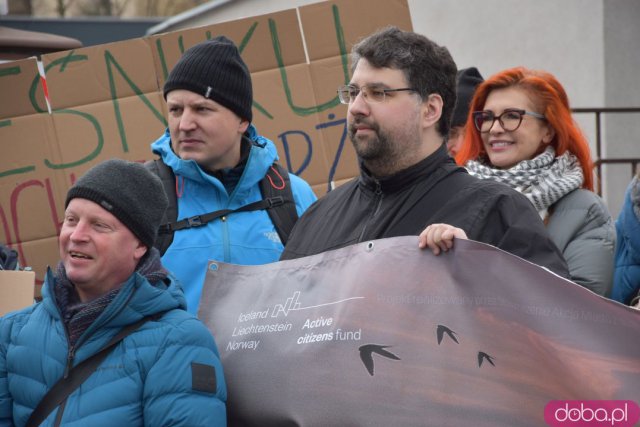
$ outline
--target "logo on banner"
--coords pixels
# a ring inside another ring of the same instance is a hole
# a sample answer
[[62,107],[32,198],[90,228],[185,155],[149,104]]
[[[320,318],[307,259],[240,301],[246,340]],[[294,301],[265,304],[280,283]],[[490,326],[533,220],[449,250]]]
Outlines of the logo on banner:
[[289,313],[291,311],[303,310],[310,309],[342,303],[347,301],[359,299],[364,299],[364,297],[353,297],[321,304],[308,306],[303,307],[299,301],[300,293],[299,291],[295,291],[292,297],[287,298],[285,304],[276,304],[273,309],[271,316],[272,317],[276,318],[282,315],[286,317]]

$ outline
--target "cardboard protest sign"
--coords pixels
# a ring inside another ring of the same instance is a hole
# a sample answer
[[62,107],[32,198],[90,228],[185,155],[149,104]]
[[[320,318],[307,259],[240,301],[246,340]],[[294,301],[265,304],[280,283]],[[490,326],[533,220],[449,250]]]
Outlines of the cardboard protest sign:
[[4,270],[0,272],[0,317],[9,312],[21,309],[34,303],[35,272],[29,271],[12,271]]
[[540,267],[485,244],[458,240],[453,251],[438,256],[418,248],[415,236],[367,242],[305,258],[258,266],[240,266],[211,262],[198,314],[215,336],[227,380],[229,425],[242,426],[356,426],[538,426],[545,425],[545,410],[556,401],[615,400],[626,404],[628,421],[640,416],[637,404],[640,393],[640,312],[599,296]]
[[42,61],[48,92],[48,106],[35,59],[0,64],[0,89],[4,101],[0,107],[0,138],[4,152],[0,159],[0,241],[18,250],[21,265],[32,267],[41,279],[47,265],[54,265],[57,260],[56,245],[66,191],[87,169],[99,162],[115,157],[138,161],[151,159],[150,144],[162,134],[166,126],[166,107],[160,90],[169,72],[184,51],[196,43],[224,34],[237,44],[251,71],[254,88],[254,122],[259,132],[276,143],[282,163],[291,171],[305,178],[320,196],[330,187],[356,175],[358,171],[354,152],[346,137],[346,108],[338,102],[336,89],[350,80],[349,51],[354,42],[381,27],[392,24],[410,30],[411,22],[407,0],[338,0],[323,2],[267,15],[159,35],[44,55]]

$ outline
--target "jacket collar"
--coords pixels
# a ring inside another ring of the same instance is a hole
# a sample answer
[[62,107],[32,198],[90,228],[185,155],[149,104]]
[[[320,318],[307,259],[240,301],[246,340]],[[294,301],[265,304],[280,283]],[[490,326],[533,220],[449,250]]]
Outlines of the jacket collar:
[[[99,318],[110,319],[109,323],[122,327],[145,316],[173,309],[186,309],[186,301],[182,290],[179,284],[171,274],[165,280],[161,280],[153,285],[137,271],[127,279],[114,299]],[[42,289],[43,304],[46,310],[55,318],[61,319],[57,301],[55,295],[55,287],[61,286],[51,268],[47,268]]]
[[219,170],[212,173],[211,175],[218,179],[225,187],[228,194],[232,193],[239,181],[245,169],[252,147],[255,144],[244,134],[241,140],[240,155],[240,160],[236,167]]
[[360,160],[360,168],[361,172],[359,180],[359,185],[364,191],[371,192],[381,191],[383,193],[393,193],[409,186],[415,182],[428,177],[432,174],[444,163],[454,163],[453,159],[449,157],[445,146],[443,143],[435,152],[417,163],[388,177],[380,178],[374,178],[364,165]]
[[[239,193],[247,192],[263,178],[269,168],[278,157],[275,144],[271,141],[258,134],[254,125],[250,125],[245,135],[251,143],[247,159],[237,185],[241,191]],[[181,160],[172,150],[169,130],[167,128],[164,134],[151,145],[153,153],[159,155],[165,164],[172,168],[175,174],[203,185],[214,185],[221,190],[225,188],[223,184],[218,178],[203,171],[194,160]]]

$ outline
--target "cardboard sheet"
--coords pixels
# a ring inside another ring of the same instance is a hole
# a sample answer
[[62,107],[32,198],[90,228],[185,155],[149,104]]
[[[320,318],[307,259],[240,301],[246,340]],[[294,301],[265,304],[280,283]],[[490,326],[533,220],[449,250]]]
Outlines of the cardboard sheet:
[[394,25],[407,30],[412,29],[407,0],[339,0],[328,1],[266,15],[159,35],[44,55],[42,60],[52,113],[48,113],[44,87],[39,77],[35,58],[0,64],[0,90],[3,100],[0,110],[0,138],[3,154],[0,158],[0,241],[19,251],[21,265],[33,267],[40,285],[46,266],[55,264],[57,257],[55,241],[60,225],[66,191],[87,169],[99,162],[115,157],[138,161],[153,158],[149,145],[161,135],[166,126],[166,108],[160,90],[170,70],[184,51],[195,44],[221,34],[226,35],[237,44],[252,73],[254,89],[254,124],[260,133],[276,143],[282,163],[311,184],[319,197],[332,185],[337,185],[359,173],[355,155],[346,135],[346,106],[339,104],[336,88],[350,80],[349,54],[352,45],[361,38],[386,25]]
[[34,303],[35,272],[31,271],[8,271],[2,270],[0,273],[0,317],[8,313],[28,306]]

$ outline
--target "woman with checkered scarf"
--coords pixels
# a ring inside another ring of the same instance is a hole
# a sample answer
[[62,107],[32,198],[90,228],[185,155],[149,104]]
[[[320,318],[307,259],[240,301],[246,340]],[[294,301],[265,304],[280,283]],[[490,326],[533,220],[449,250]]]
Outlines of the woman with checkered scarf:
[[615,239],[615,228],[611,217],[604,203],[593,191],[592,161],[587,140],[572,117],[567,95],[563,87],[554,76],[546,72],[517,67],[499,72],[488,79],[478,87],[471,103],[464,143],[456,158],[457,163],[465,166],[472,175],[504,183],[524,194],[537,209],[555,243],[562,252],[567,262],[572,280],[598,294],[608,297],[611,293]]

